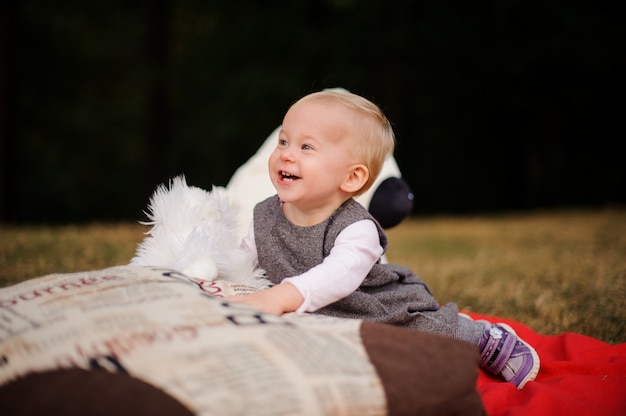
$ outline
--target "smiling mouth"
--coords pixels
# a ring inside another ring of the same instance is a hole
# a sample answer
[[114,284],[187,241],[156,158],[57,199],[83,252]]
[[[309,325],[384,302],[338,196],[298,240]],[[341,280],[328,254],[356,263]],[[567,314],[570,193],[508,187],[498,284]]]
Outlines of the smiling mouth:
[[279,174],[280,178],[284,181],[290,182],[288,181],[294,181],[298,179],[300,179],[300,177],[291,174],[283,171],[280,171]]

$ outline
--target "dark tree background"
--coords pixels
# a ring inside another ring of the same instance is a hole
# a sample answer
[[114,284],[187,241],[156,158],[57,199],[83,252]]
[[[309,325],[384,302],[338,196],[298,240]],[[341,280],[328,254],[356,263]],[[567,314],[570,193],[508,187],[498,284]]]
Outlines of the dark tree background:
[[441,2],[329,0],[257,1],[90,0],[12,1],[0,5],[0,219],[6,222],[68,222],[139,219],[155,186],[182,172],[195,186],[225,185],[237,167],[247,160],[276,126],[291,103],[310,91],[339,86],[368,97],[381,106],[393,123],[399,140],[395,158],[416,195],[415,214],[489,212],[572,206],[600,206],[626,203],[624,150],[626,42],[624,2],[578,2],[556,6],[552,2],[511,0],[463,3],[454,7]]

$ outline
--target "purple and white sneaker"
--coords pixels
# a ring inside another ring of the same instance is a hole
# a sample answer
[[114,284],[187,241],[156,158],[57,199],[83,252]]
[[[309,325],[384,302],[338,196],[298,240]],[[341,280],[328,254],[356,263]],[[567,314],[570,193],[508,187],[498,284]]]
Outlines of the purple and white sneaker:
[[479,343],[479,349],[481,356],[480,363],[480,367],[492,374],[501,376],[503,379],[515,385],[519,391],[524,387],[526,383],[535,379],[539,371],[540,365],[539,357],[534,348],[518,337],[515,331],[509,326],[503,323],[493,324],[486,321],[479,321],[485,324],[485,329]]

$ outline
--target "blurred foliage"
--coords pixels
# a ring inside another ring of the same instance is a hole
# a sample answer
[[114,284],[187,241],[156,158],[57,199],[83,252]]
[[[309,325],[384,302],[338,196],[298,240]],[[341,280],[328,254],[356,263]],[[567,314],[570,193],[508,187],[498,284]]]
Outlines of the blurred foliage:
[[397,162],[416,194],[415,213],[478,212],[568,205],[600,205],[625,202],[625,170],[615,137],[624,137],[624,80],[626,40],[622,18],[625,6],[620,2],[555,5],[539,1],[471,2],[454,7],[438,2],[329,0],[253,1],[89,0],[8,1],[9,25],[3,31],[9,46],[4,53],[5,80],[0,183],[0,219],[17,222],[67,222],[97,220],[138,219],[154,187],[183,172],[195,186],[225,185],[237,167],[246,161],[279,123],[289,104],[310,91],[339,86],[368,97],[381,106],[393,123],[398,137]]

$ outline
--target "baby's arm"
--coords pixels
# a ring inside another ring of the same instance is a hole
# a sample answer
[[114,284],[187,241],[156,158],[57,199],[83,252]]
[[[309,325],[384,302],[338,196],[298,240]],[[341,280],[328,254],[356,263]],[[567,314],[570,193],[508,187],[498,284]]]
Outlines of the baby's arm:
[[[383,253],[383,249],[380,245],[378,231],[374,223],[368,220],[362,220],[348,227],[339,234],[329,256],[319,265],[300,275],[285,279],[279,284],[269,289],[249,295],[230,297],[226,300],[244,303],[270,313],[279,314],[296,311],[301,312],[312,312],[347,296],[358,288],[372,267]],[[242,241],[242,246],[256,253],[256,248],[252,231]]]
[[282,283],[292,283],[304,297],[304,301],[295,312],[313,312],[346,297],[357,290],[374,265],[380,258],[384,250],[381,246],[377,227],[373,221],[367,220],[361,220],[345,228],[337,237],[329,255],[318,265],[300,275],[284,279]]
[[295,311],[303,303],[304,298],[294,285],[285,282],[278,284],[267,289],[263,290],[247,295],[233,296],[226,298],[226,300],[246,304],[267,313],[278,315]]

